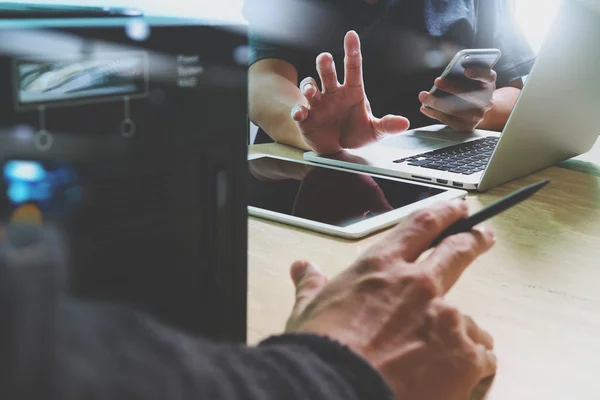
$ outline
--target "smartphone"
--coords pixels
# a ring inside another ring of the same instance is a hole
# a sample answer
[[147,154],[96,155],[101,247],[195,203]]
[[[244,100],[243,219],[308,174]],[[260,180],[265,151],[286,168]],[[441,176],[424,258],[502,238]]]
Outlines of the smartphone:
[[[475,83],[470,79],[465,76],[465,69],[476,67],[493,68],[500,58],[502,52],[498,49],[465,49],[456,53],[456,54],[443,72],[440,77],[456,82],[463,83],[467,85]],[[434,84],[430,91],[431,94],[437,97],[450,96],[450,94],[437,89]]]

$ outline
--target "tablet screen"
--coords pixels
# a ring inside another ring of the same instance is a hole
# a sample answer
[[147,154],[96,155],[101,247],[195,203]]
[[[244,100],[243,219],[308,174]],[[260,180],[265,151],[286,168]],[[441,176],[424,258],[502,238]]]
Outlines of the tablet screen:
[[359,222],[437,195],[446,191],[442,188],[435,188],[383,178],[379,178],[360,173],[338,170],[268,157],[261,157],[249,161],[249,205],[258,208],[339,227],[346,227]]

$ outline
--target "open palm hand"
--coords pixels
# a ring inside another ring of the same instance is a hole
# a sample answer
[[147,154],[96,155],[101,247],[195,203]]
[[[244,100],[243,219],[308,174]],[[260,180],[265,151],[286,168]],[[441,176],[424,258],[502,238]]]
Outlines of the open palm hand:
[[317,58],[317,70],[323,87],[320,91],[315,80],[309,77],[301,81],[300,88],[306,98],[308,105],[296,105],[292,111],[292,116],[305,140],[314,151],[320,154],[332,154],[340,151],[345,148],[357,148],[378,140],[387,134],[404,132],[409,126],[409,122],[405,117],[389,115],[379,119],[373,116],[364,88],[362,68],[362,57],[360,49],[360,40],[355,31],[349,31],[344,40],[345,55],[345,83],[339,84],[332,55],[328,53],[322,53]]

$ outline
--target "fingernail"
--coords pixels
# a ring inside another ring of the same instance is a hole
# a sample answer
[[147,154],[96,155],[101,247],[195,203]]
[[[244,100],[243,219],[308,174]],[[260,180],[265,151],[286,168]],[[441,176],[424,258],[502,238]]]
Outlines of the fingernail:
[[474,74],[473,73],[471,70],[465,70],[465,76],[469,77],[473,77]]
[[297,113],[301,111],[301,107],[298,105],[297,105],[293,107],[291,111],[291,115],[292,117]]
[[326,65],[330,62],[331,58],[329,57],[328,57],[327,53],[321,53],[316,59],[317,68],[319,68]]
[[303,87],[303,91],[307,92],[306,91],[310,88],[314,86],[310,83],[306,83]]
[[[356,55],[359,53],[359,49],[358,48],[353,46],[353,48],[349,51],[351,55]],[[353,30],[346,32],[345,38],[347,38],[350,34],[354,34],[357,36],[359,35]],[[354,43],[353,44],[354,46]]]

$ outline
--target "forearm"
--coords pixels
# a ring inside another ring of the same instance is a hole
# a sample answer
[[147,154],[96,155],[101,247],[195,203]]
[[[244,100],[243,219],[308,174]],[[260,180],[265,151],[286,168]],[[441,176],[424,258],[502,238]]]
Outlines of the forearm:
[[295,123],[291,117],[291,111],[296,104],[307,105],[306,99],[295,85],[284,77],[274,72],[262,72],[255,74],[250,74],[249,83],[249,112],[251,121],[261,127],[274,141],[306,150],[310,149],[302,137]]
[[[61,353],[67,368],[61,371],[59,380],[73,397],[57,396],[66,400],[90,397],[83,394],[126,393],[128,400],[178,399],[183,400],[203,399],[220,400],[349,400],[392,399],[391,393],[381,377],[367,363],[347,349],[326,339],[311,335],[286,335],[272,338],[257,347],[225,344],[220,345],[182,335],[143,317],[124,310],[106,308],[81,310],[70,334],[65,337]],[[86,368],[83,372],[75,360],[85,360]],[[89,393],[92,386],[100,393]],[[93,326],[92,331],[84,326]],[[110,342],[110,348],[103,347]]]
[[286,335],[269,339],[257,347],[213,343],[185,335],[159,323],[138,311],[104,302],[81,302],[67,296],[64,257],[57,234],[33,227],[3,229],[0,239],[0,368],[0,398],[46,398],[70,400],[91,398],[101,400],[156,400],[160,399],[197,400],[304,400],[350,400],[391,399],[391,392],[381,377],[367,362],[339,344],[314,335]]
[[[368,399],[393,400],[393,394],[381,376],[364,360],[344,346],[325,338],[314,335],[302,334],[287,334],[282,336],[273,337],[261,343],[259,347],[246,349],[246,351],[255,352],[257,359],[261,361],[265,367],[270,366],[270,372],[273,377],[271,388],[279,387],[279,391],[273,391],[267,397],[261,389],[262,394],[257,393],[253,400],[278,400],[283,398],[291,400],[297,399],[356,400]],[[244,400],[251,398],[243,395]]]
[[508,87],[499,88],[494,92],[493,99],[493,106],[491,110],[487,112],[483,121],[477,128],[498,131],[502,131],[511,113],[520,93],[520,89],[515,87],[508,86]]

